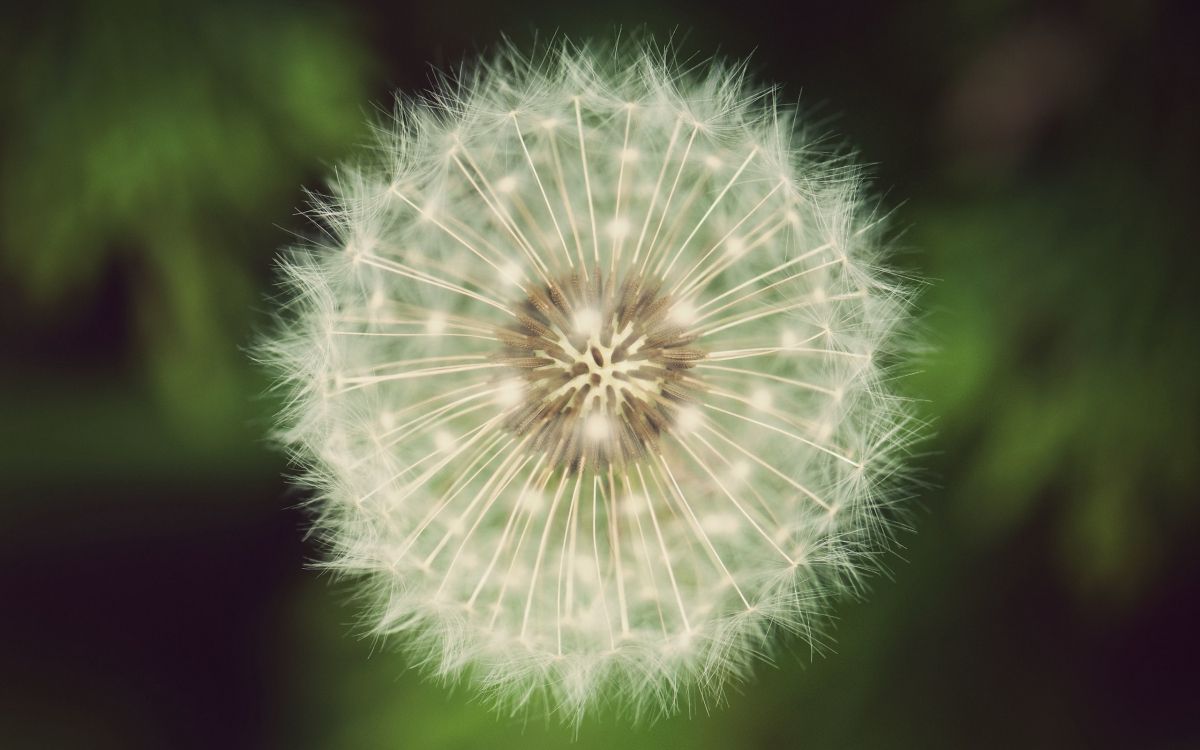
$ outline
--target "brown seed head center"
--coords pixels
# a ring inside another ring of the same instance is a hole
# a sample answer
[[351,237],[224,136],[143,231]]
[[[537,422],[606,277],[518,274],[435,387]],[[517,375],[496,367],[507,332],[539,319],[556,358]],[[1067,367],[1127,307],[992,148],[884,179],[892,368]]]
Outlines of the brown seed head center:
[[660,280],[632,273],[619,282],[596,269],[583,278],[578,273],[526,290],[526,297],[512,309],[518,322],[497,332],[504,348],[496,356],[521,381],[521,396],[505,416],[505,427],[534,450],[548,454],[553,464],[579,467],[626,463],[654,450],[661,434],[672,428],[699,393],[700,384],[690,370],[706,353],[691,346],[696,339]]

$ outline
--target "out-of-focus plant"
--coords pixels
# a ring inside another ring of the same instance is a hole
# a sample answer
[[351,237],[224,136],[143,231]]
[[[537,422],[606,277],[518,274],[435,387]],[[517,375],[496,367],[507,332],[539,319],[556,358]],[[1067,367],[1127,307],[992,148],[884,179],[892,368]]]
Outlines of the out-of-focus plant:
[[956,505],[972,527],[994,533],[1043,513],[1057,526],[1065,568],[1080,586],[1131,589],[1155,562],[1157,543],[1190,508],[1167,500],[1184,497],[1196,481],[1200,436],[1196,421],[1200,355],[1182,343],[1194,337],[1170,272],[1170,236],[1142,220],[1115,232],[1111,223],[1088,223],[1097,206],[1142,201],[1137,192],[1115,191],[1127,182],[1084,179],[1053,185],[1015,197],[931,213],[923,246],[929,249],[931,273],[944,279],[931,293],[944,358],[925,373],[929,390],[939,393],[944,438],[962,446],[972,466],[963,478]]
[[277,243],[262,219],[295,202],[295,188],[316,158],[332,157],[359,132],[368,58],[340,18],[315,9],[274,9],[236,4],[159,6],[134,2],[56,9],[52,22],[8,24],[0,38],[18,63],[2,70],[4,128],[0,137],[0,248],[3,265],[33,311],[68,307],[114,264],[128,277],[137,342],[132,355],[141,361],[157,399],[183,433],[219,438],[244,401],[246,371],[239,352],[258,293],[250,274]]
[[[1098,14],[1089,21],[1031,12],[1016,15],[1007,29],[967,48],[951,67],[936,137],[945,186],[910,204],[912,246],[922,249],[921,268],[935,281],[926,297],[931,337],[938,348],[913,386],[922,395],[936,394],[936,415],[951,516],[958,529],[976,532],[973,547],[1036,526],[1052,539],[1060,565],[1046,574],[1098,601],[1132,603],[1162,571],[1167,553],[1196,513],[1188,491],[1199,480],[1200,428],[1194,417],[1199,408],[1200,354],[1193,345],[1197,269],[1181,198],[1191,189],[1196,111],[1151,62],[1124,52],[1145,47],[1151,26]],[[1154,133],[1151,139],[1131,139],[1130,133]],[[1154,17],[1148,5],[1138,16]]]
[[[926,250],[927,273],[940,280],[929,296],[942,354],[932,360],[920,389],[937,393],[944,444],[957,447],[955,503],[969,527],[990,534],[1040,520],[1056,531],[1063,576],[1083,590],[1117,600],[1136,593],[1162,561],[1158,556],[1194,508],[1181,500],[1197,481],[1200,356],[1191,345],[1196,267],[1175,201],[1192,179],[1183,169],[1190,127],[1184,118],[1159,125],[1149,98],[1124,101],[1121,114],[1090,124],[1088,140],[1047,143],[1062,124],[1094,110],[1100,92],[1093,82],[1107,69],[1115,68],[1120,41],[1043,19],[1025,24],[983,49],[948,100],[948,145],[958,149],[955,161],[982,190],[920,205],[914,243]],[[1129,144],[1127,132],[1157,132],[1157,143]],[[1140,71],[1123,63],[1119,68],[1136,81]]]

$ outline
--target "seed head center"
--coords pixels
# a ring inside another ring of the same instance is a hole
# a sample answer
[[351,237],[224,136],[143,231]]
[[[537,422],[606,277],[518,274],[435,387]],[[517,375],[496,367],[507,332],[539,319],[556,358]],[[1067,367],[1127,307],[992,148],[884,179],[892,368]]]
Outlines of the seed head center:
[[689,346],[697,337],[670,318],[672,299],[661,292],[661,281],[632,273],[619,284],[596,269],[586,277],[577,274],[528,290],[525,298],[512,309],[518,324],[498,331],[503,348],[498,357],[522,383],[520,400],[506,413],[505,426],[535,450],[548,453],[553,461],[573,467],[633,461],[655,447],[661,434],[677,425],[680,413],[699,394],[700,384],[690,370],[705,352]]

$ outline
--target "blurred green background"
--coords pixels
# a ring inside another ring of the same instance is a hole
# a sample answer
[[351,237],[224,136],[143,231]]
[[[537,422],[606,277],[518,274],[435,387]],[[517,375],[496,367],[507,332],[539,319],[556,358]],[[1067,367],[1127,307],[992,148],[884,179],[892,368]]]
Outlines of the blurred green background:
[[491,48],[505,31],[522,44],[558,31],[578,39],[643,26],[687,53],[752,55],[752,70],[859,148],[898,230],[898,265],[931,282],[921,301],[923,350],[896,385],[917,399],[932,428],[915,461],[936,486],[923,492],[903,548],[866,602],[840,606],[836,653],[812,658],[803,643],[790,643],[727,703],[631,730],[610,716],[585,722],[574,748],[1200,748],[1200,512],[1198,265],[1194,228],[1200,135],[1195,3],[977,0],[898,3],[788,3],[619,0],[594,4],[507,2],[194,3],[163,6],[127,1],[0,11],[0,746],[5,748],[445,748],[566,746],[572,734],[540,720],[497,718],[465,692],[425,683],[394,651],[361,637],[351,591],[303,569],[318,552],[303,539],[302,493],[286,488],[284,459],[264,444],[276,405],[244,351],[267,321],[276,249],[313,230],[296,211],[337,162],[370,140],[365,123],[389,107],[391,91],[426,89],[430,71]]

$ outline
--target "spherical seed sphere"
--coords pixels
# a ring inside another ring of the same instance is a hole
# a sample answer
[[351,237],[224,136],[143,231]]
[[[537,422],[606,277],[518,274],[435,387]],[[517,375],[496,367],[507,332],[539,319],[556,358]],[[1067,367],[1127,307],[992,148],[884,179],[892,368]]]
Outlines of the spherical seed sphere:
[[740,71],[713,64],[680,71],[662,55],[623,47],[601,53],[564,46],[535,62],[507,53],[427,100],[403,102],[374,164],[342,171],[333,196],[316,204],[325,241],[292,253],[285,264],[293,297],[282,333],[268,347],[292,387],[284,434],[319,492],[317,529],[330,549],[329,566],[362,576],[379,598],[374,628],[400,637],[429,671],[448,678],[464,675],[501,702],[519,707],[536,700],[571,721],[598,703],[670,711],[696,688],[718,691],[727,677],[742,676],[777,627],[815,639],[828,596],[855,588],[866,563],[889,537],[882,484],[895,473],[906,418],[882,383],[881,368],[903,308],[903,291],[879,272],[873,222],[860,204],[858,174],[846,161],[812,155],[788,112],[744,84]]

